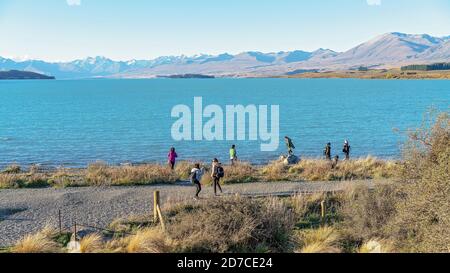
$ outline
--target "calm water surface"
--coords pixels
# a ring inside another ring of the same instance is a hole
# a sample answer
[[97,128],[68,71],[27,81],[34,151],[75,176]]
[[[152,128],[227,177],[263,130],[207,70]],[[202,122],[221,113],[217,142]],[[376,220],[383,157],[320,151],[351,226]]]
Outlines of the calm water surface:
[[229,146],[235,143],[238,147],[238,154],[241,159],[255,163],[263,163],[277,158],[285,149],[284,144],[275,152],[260,152],[260,142],[245,141],[187,142],[176,142],[172,140],[171,129],[174,119],[170,117],[172,107],[178,104],[193,105],[194,96],[202,96],[204,105],[217,104],[222,106],[239,104],[280,105],[280,137],[287,135],[292,137],[297,147],[297,153],[310,157],[320,157],[325,143],[333,142],[333,154],[339,154],[344,140],[349,138],[355,156],[373,155],[383,158],[395,158],[400,156],[400,144],[404,136],[394,132],[394,127],[403,130],[419,125],[424,112],[431,106],[447,111],[450,104],[450,81],[351,80],[319,79],[306,80],[286,79],[223,79],[207,80],[193,79],[179,80],[156,79],[152,80],[89,80],[67,81],[0,81],[0,166],[16,163],[24,165],[39,163],[53,166],[82,167],[91,162],[100,160],[115,164],[126,162],[165,162],[168,149],[175,145],[182,160],[209,160],[214,157],[227,160]]

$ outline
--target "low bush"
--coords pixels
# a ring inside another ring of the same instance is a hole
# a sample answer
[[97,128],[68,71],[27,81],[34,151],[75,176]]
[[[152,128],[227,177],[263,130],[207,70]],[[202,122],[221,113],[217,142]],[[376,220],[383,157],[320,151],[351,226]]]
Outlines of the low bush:
[[405,146],[404,154],[405,162],[402,167],[402,174],[399,186],[399,196],[396,208],[397,214],[390,226],[390,232],[401,249],[407,252],[449,252],[450,240],[450,211],[448,207],[450,202],[450,116],[447,112],[436,116],[433,113],[426,118],[422,127],[410,133],[410,137]]
[[287,210],[283,203],[276,199],[262,200],[255,200],[236,197],[224,199],[217,201],[206,201],[202,204],[184,205],[173,208],[167,213],[168,217],[167,227],[169,236],[175,241],[179,252],[217,252],[221,253],[234,252],[283,252],[288,250],[290,246],[290,236],[293,229],[293,214]]

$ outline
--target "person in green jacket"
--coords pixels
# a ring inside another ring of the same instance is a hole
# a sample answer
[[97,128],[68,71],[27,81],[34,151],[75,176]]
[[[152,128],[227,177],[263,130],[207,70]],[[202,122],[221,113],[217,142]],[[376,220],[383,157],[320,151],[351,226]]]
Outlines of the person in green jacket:
[[295,147],[292,141],[292,139],[291,139],[287,136],[285,136],[285,140],[288,151],[288,155],[290,156],[293,155]]
[[230,154],[230,159],[232,167],[237,161],[239,159],[237,158],[236,145],[232,145],[232,146],[229,152]]

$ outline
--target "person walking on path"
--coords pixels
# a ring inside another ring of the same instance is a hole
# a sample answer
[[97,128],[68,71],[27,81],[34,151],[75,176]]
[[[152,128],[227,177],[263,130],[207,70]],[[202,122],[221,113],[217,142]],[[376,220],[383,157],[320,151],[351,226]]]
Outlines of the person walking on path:
[[295,147],[292,141],[292,139],[287,136],[285,136],[285,140],[288,151],[288,155],[290,156],[294,154],[294,151]]
[[170,151],[168,155],[168,163],[172,171],[173,170],[175,169],[176,159],[178,156],[174,147],[173,146],[170,150]]
[[200,164],[195,164],[194,168],[191,171],[190,179],[192,184],[196,186],[196,193],[194,199],[194,200],[198,200],[199,199],[199,195],[202,189],[201,185],[201,181],[203,174],[204,176],[205,169],[203,168],[200,169]]
[[237,156],[236,145],[232,145],[232,146],[229,152],[230,154],[230,161],[232,166],[234,166],[238,159]]
[[213,161],[212,166],[212,170],[211,177],[213,181],[214,192],[215,196],[218,196],[217,192],[217,188],[219,188],[220,192],[223,193],[222,189],[220,185],[220,179],[224,177],[224,170],[221,164],[216,157]]
[[325,148],[324,150],[324,154],[327,160],[331,160],[331,143],[328,143]]
[[345,154],[345,158],[346,160],[350,160],[350,154],[351,148],[349,144],[349,141],[347,140],[345,140],[344,144],[343,153]]

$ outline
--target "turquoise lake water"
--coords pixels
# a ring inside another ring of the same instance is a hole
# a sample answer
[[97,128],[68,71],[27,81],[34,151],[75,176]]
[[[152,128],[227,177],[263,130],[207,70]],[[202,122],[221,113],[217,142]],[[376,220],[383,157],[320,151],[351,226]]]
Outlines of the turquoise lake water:
[[[340,154],[345,139],[349,139],[354,156],[372,155],[383,158],[396,158],[400,156],[400,145],[405,136],[394,131],[394,127],[403,130],[420,125],[423,115],[431,105],[448,112],[450,101],[450,81],[411,80],[407,81],[332,79],[217,79],[211,80],[189,79],[172,80],[164,79],[147,80],[89,80],[67,81],[0,81],[0,166],[16,163],[23,165],[39,163],[52,166],[83,167],[92,162],[105,161],[111,164],[153,162],[165,163],[168,150],[172,145],[176,147],[181,160],[193,160],[210,161],[214,156],[226,162],[230,144],[237,144],[239,159],[256,163],[264,163],[277,158],[286,150],[282,139],[286,134],[292,138],[297,148],[296,153],[304,157],[320,157],[327,141],[333,143],[333,155]],[[171,117],[172,107],[178,104],[193,106],[194,97],[203,97],[203,104],[234,105],[280,105],[280,149],[274,152],[260,152],[260,141],[219,141],[175,142],[171,136],[171,127],[176,120]]]

